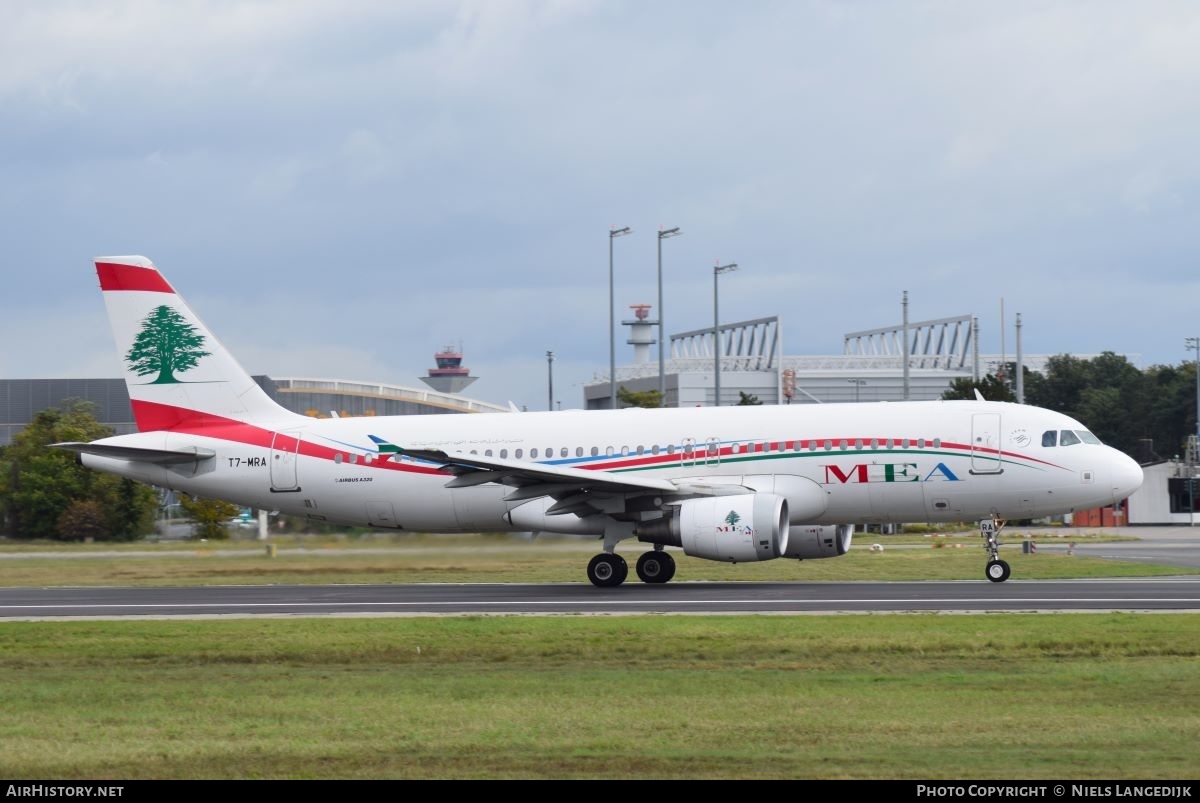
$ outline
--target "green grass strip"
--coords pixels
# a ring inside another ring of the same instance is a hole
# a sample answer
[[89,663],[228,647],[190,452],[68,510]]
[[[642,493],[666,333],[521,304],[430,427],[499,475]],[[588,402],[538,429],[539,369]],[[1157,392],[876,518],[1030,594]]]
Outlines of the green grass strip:
[[1196,615],[1074,614],[949,616],[510,617],[11,623],[0,625],[0,777],[19,778],[664,778],[1087,778],[1190,779],[1200,776],[1200,616]]
[[[534,541],[480,536],[415,538],[410,544],[372,551],[361,548],[311,548],[299,553],[281,549],[276,558],[268,557],[262,548],[231,548],[224,544],[196,544],[186,551],[173,546],[150,557],[122,555],[87,558],[0,558],[0,586],[40,586],[382,583],[454,582],[585,582],[586,561],[601,548],[597,540],[539,539]],[[858,538],[848,555],[831,559],[799,561],[785,559],[734,565],[690,558],[672,549],[678,563],[677,580],[748,581],[882,581],[982,579],[986,558],[980,539],[907,539],[907,545],[870,535]],[[1107,560],[1051,552],[1023,555],[1013,542],[1001,554],[1012,566],[1014,579],[1057,579],[1098,577],[1132,577],[1197,574],[1195,569]],[[647,545],[626,542],[618,550],[632,564]],[[886,545],[883,553],[869,551],[873,539]]]

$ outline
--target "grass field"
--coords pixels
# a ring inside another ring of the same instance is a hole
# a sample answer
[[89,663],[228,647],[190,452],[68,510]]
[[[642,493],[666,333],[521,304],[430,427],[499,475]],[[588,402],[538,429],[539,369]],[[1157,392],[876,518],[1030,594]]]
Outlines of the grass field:
[[[154,585],[466,582],[584,582],[587,560],[600,549],[596,541],[580,539],[540,539],[533,541],[495,536],[412,536],[395,540],[350,542],[330,540],[284,541],[276,558],[267,557],[261,544],[241,542],[202,544],[136,544],[114,550],[89,550],[114,553],[112,557],[26,557],[33,549],[25,545],[0,549],[0,586]],[[883,553],[872,553],[860,539],[845,557],[808,561],[779,560],[736,566],[687,557],[675,549],[679,580],[823,580],[940,580],[981,578],[986,557],[978,537],[889,540]],[[1014,579],[1034,579],[1195,574],[1196,570],[1045,553],[1024,556],[1014,544],[1002,552],[1012,565]],[[645,546],[627,543],[620,551],[632,562]],[[63,555],[79,555],[68,547],[55,547]],[[131,553],[152,553],[148,558]]]
[[[1200,615],[1007,615],[491,617],[1,623],[0,632],[0,777],[19,778],[744,778],[1195,778],[1199,772]],[[273,559],[257,543],[92,545],[92,557],[28,557],[46,550],[78,556],[78,546],[0,545],[0,585],[166,585],[359,582],[583,582],[583,568],[597,544],[583,540],[408,536],[400,539],[286,539]],[[979,579],[985,560],[977,538],[969,533],[933,542],[919,537],[891,540],[882,554],[859,547],[835,560],[727,565],[678,556],[680,579],[757,580]],[[1188,570],[1047,554],[1025,555],[1013,547],[1004,550],[1017,578],[1185,574]]]
[[8,623],[0,625],[0,778],[216,778],[495,777],[704,778],[708,777],[1190,779],[1200,776],[1200,615],[1075,614],[955,616],[528,617]]

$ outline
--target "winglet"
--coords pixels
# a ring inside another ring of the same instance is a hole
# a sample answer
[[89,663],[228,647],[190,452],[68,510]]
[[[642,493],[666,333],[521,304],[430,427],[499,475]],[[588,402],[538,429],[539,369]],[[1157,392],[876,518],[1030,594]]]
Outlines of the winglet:
[[400,447],[384,439],[374,435],[368,434],[368,438],[373,442],[376,447],[378,454],[388,461],[395,462],[399,461],[404,455],[404,450]]

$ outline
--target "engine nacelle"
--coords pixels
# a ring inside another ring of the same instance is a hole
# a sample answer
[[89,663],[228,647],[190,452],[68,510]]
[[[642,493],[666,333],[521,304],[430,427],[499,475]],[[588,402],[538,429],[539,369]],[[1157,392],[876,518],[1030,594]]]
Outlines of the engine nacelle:
[[639,524],[636,533],[641,541],[680,546],[687,555],[728,562],[750,562],[774,559],[783,555],[788,546],[790,525],[786,500],[774,494],[756,493],[691,499],[678,504],[667,518]]
[[806,525],[793,525],[790,529],[788,543],[783,556],[798,559],[811,559],[835,557],[846,554],[850,547],[854,529],[854,525],[830,525],[826,526]]

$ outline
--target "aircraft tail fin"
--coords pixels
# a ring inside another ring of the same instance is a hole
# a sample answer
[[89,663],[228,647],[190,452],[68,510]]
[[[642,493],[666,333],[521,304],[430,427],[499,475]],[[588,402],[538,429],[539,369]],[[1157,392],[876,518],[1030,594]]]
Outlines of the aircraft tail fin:
[[174,290],[149,259],[141,256],[96,257],[95,264],[117,347],[125,368],[125,380],[139,431],[147,431],[202,427],[243,421],[264,422],[290,418],[296,415],[277,405],[247,373]]

